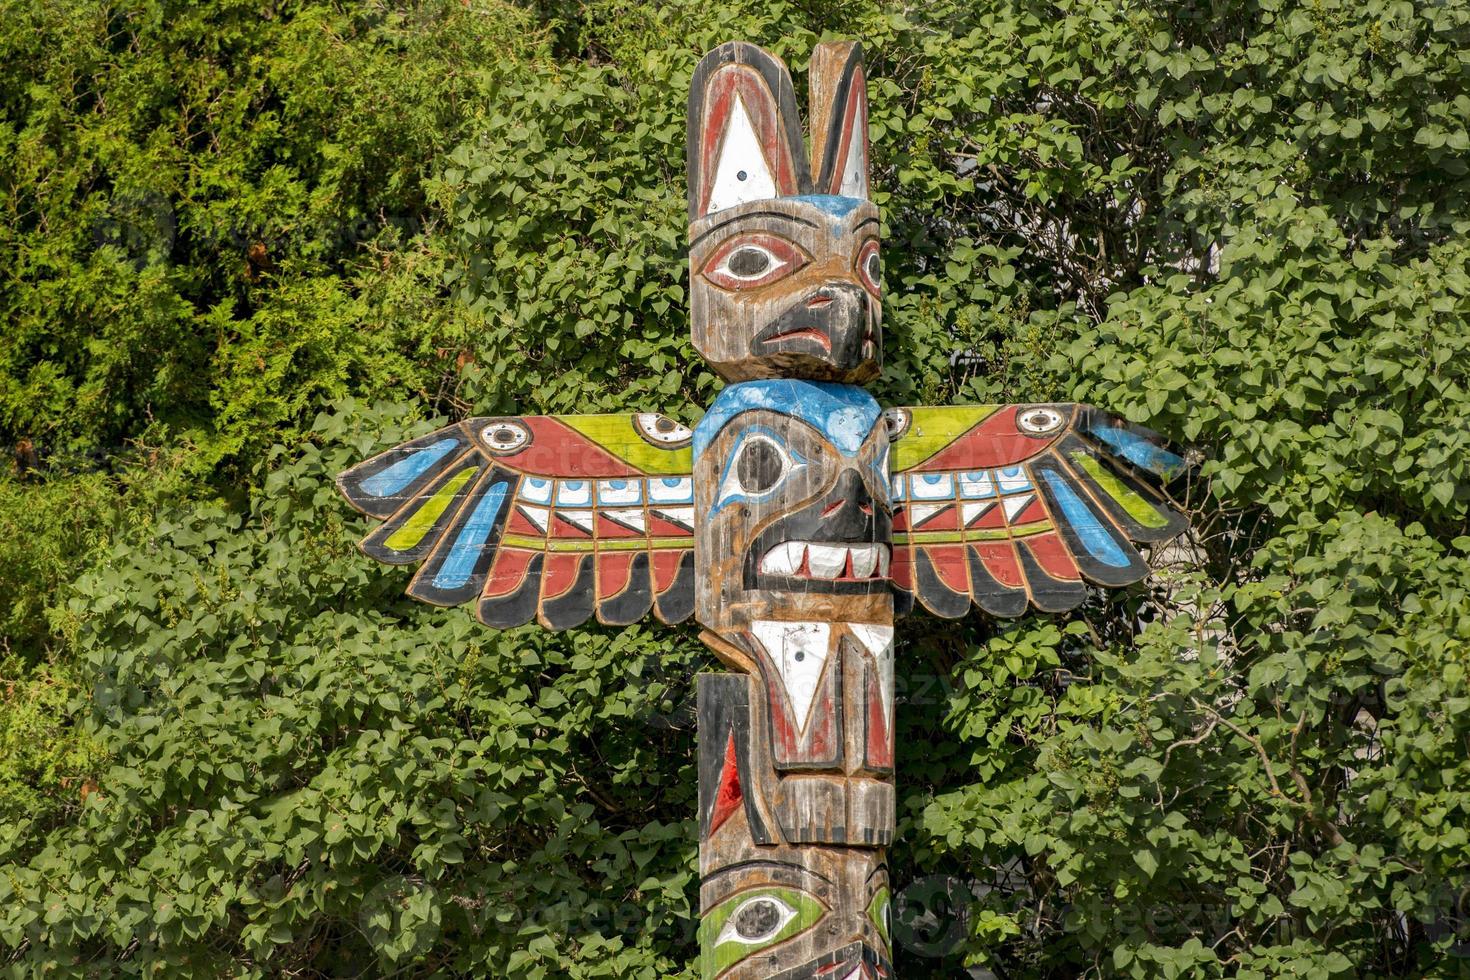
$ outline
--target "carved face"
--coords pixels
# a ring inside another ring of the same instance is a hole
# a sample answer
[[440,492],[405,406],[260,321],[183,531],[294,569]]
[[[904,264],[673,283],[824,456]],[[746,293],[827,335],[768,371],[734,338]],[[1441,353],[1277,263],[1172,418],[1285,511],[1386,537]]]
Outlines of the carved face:
[[881,363],[881,266],[877,207],[863,199],[829,196],[807,196],[749,202],[704,217],[691,224],[691,307],[693,340],[697,349],[724,377],[735,379],[783,376],[858,382],[877,377]]
[[691,312],[694,345],[722,377],[734,381],[783,377],[861,383],[878,375],[881,355],[878,217],[870,198],[867,100],[861,49],[853,44],[820,45],[813,53],[810,77],[812,144],[808,159],[789,72],[779,60],[749,44],[731,43],[710,52],[697,67],[690,91],[687,169],[691,252]]
[[696,616],[706,627],[727,636],[749,630],[754,621],[891,622],[892,599],[888,583],[891,525],[887,472],[888,433],[875,402],[864,390],[848,386],[786,380],[735,384],[724,390],[695,430],[696,576]]

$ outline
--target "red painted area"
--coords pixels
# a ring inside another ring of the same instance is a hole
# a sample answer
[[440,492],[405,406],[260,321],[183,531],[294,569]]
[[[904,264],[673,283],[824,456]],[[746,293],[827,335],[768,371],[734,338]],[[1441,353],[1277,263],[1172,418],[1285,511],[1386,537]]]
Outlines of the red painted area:
[[600,601],[622,593],[628,586],[633,558],[636,552],[607,552],[597,554],[597,593]]
[[534,475],[554,475],[565,478],[603,478],[641,476],[640,471],[614,456],[585,436],[550,416],[527,416],[519,420],[531,430],[531,439],[527,447],[519,452],[492,458],[517,470]]
[[1070,424],[1063,425],[1056,433],[1045,437],[1031,437],[1020,431],[1016,423],[1017,407],[1007,406],[986,419],[942,450],[912,469],[914,473],[950,470],[974,470],[1009,466],[1034,456],[1047,449],[1070,430]]
[[928,554],[941,582],[956,593],[969,594],[970,586],[965,546],[961,544],[930,545],[924,549]]
[[1048,520],[1049,516],[1038,494],[1031,502],[1019,512],[1011,523],[1011,526],[1016,527]]
[[[914,530],[929,531],[956,531],[960,530],[959,519],[959,508],[953,504],[948,504],[928,518],[920,520],[917,512],[909,514]],[[911,503],[909,507],[924,506],[921,504]]]
[[901,533],[909,530],[908,516],[908,504],[897,504],[893,506],[892,519],[892,531],[895,533]]
[[513,594],[521,587],[525,579],[528,567],[534,557],[538,552],[524,549],[501,547],[497,552],[482,593],[482,597],[493,598]]
[[546,532],[538,527],[517,508],[513,508],[507,527],[507,533],[535,537],[544,537]]
[[591,540],[592,535],[582,527],[564,518],[560,513],[555,513],[549,529],[551,537]]
[[725,756],[710,821],[710,835],[716,832],[727,819],[739,808],[744,799],[739,777],[736,745],[733,731],[727,741]]
[[1012,544],[1008,541],[997,541],[993,542],[975,542],[968,545],[980,559],[986,569],[1001,585],[1012,588],[1021,588],[1024,583],[1024,577]]
[[600,539],[617,538],[644,538],[648,535],[644,532],[635,530],[606,517],[599,511],[595,518],[595,537]]
[[999,503],[995,503],[987,510],[971,522],[968,527],[974,529],[999,529],[1005,527],[1005,523],[1003,506]]
[[648,537],[692,537],[692,530],[683,526],[664,519],[649,511],[648,516]]
[[1075,581],[1080,579],[1080,572],[1070,552],[1058,533],[1050,532],[1028,536],[1024,542],[1043,569],[1054,578]]
[[896,587],[909,591],[913,591],[913,556],[908,546],[895,546],[891,555],[890,577]]
[[894,764],[894,750],[892,733],[888,729],[881,696],[881,691],[876,679],[870,673],[867,685],[867,737],[866,756],[868,765],[875,768],[891,768]]
[[679,568],[686,551],[682,549],[670,549],[668,550],[655,550],[650,553],[653,587],[654,593],[660,595],[672,587],[676,580]]
[[542,598],[547,599],[556,598],[566,593],[575,583],[583,560],[591,560],[591,555],[547,552],[543,572]]
[[779,675],[767,659],[765,674],[769,713],[772,725],[772,755],[780,764],[805,763],[833,765],[837,756],[836,741],[836,712],[832,691],[833,670],[829,668],[819,682],[819,686],[811,707],[811,713],[804,739],[799,730]]

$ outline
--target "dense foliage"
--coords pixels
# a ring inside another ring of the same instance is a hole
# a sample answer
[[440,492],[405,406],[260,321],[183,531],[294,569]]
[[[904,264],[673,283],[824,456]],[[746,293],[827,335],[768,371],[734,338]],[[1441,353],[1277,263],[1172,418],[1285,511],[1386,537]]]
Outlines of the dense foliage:
[[868,47],[877,184],[885,220],[887,363],[879,394],[891,403],[1079,398],[1112,409],[1196,448],[1203,463],[1188,499],[1199,533],[1161,555],[1153,587],[1094,601],[1064,620],[905,622],[901,631],[899,965],[901,976],[1235,976],[1461,975],[1470,856],[1470,212],[1470,2],[1250,0],[1236,4],[999,0],[797,2],[162,0],[0,3],[0,437],[15,459],[0,480],[0,957],[9,974],[294,975],[449,972],[512,977],[685,976],[693,947],[691,674],[710,665],[688,629],[487,632],[467,617],[403,600],[404,575],[355,554],[363,525],[331,488],[332,474],[375,449],[466,412],[660,409],[692,420],[718,386],[688,347],[682,249],[684,94],[699,53],[732,36],[773,47],[799,72],[820,36],[860,37]]

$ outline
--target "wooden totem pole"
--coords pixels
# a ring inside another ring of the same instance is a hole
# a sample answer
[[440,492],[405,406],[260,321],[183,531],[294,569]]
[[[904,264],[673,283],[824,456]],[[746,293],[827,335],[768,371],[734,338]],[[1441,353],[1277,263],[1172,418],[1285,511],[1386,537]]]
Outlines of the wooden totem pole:
[[1130,585],[1149,571],[1133,544],[1167,541],[1185,525],[1156,484],[1179,475],[1183,462],[1150,434],[1090,408],[1064,404],[881,409],[859,384],[878,376],[882,353],[879,216],[869,197],[866,91],[861,49],[853,43],[822,44],[812,53],[809,156],[786,65],[753,45],[729,42],[700,61],[690,92],[687,158],[693,344],[728,384],[692,431],[661,414],[471,418],[382,453],[340,475],[339,486],[354,506],[383,522],[360,545],[378,561],[417,565],[408,594],[440,606],[473,602],[478,619],[493,627],[632,623],[651,613],[668,624],[696,616],[705,642],[730,672],[698,677],[701,974],[710,980],[892,977],[887,848],[895,833],[893,620],[919,603],[936,615],[960,618],[974,605],[995,617],[1071,609],[1095,586]]

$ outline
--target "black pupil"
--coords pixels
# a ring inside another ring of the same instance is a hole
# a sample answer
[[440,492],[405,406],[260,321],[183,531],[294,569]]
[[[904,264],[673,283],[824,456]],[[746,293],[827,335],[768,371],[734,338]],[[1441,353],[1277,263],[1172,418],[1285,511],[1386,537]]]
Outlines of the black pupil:
[[874,284],[878,283],[881,273],[881,267],[878,253],[871,253],[866,261],[867,274],[869,278]]
[[655,424],[656,429],[662,433],[669,433],[673,431],[674,427],[673,421],[665,417],[660,417]]
[[497,430],[494,437],[496,442],[504,444],[513,441],[515,435],[511,430],[503,428],[504,429]]
[[728,259],[728,268],[732,274],[742,277],[752,277],[760,275],[770,267],[770,256],[763,250],[751,247],[745,247],[735,251]]
[[751,938],[763,936],[775,929],[780,920],[780,912],[775,903],[769,900],[758,900],[742,908],[736,915],[735,929],[742,937]]
[[737,465],[738,476],[741,484],[748,492],[762,492],[774,486],[782,472],[782,459],[774,447],[765,441],[750,443],[742,452]]

